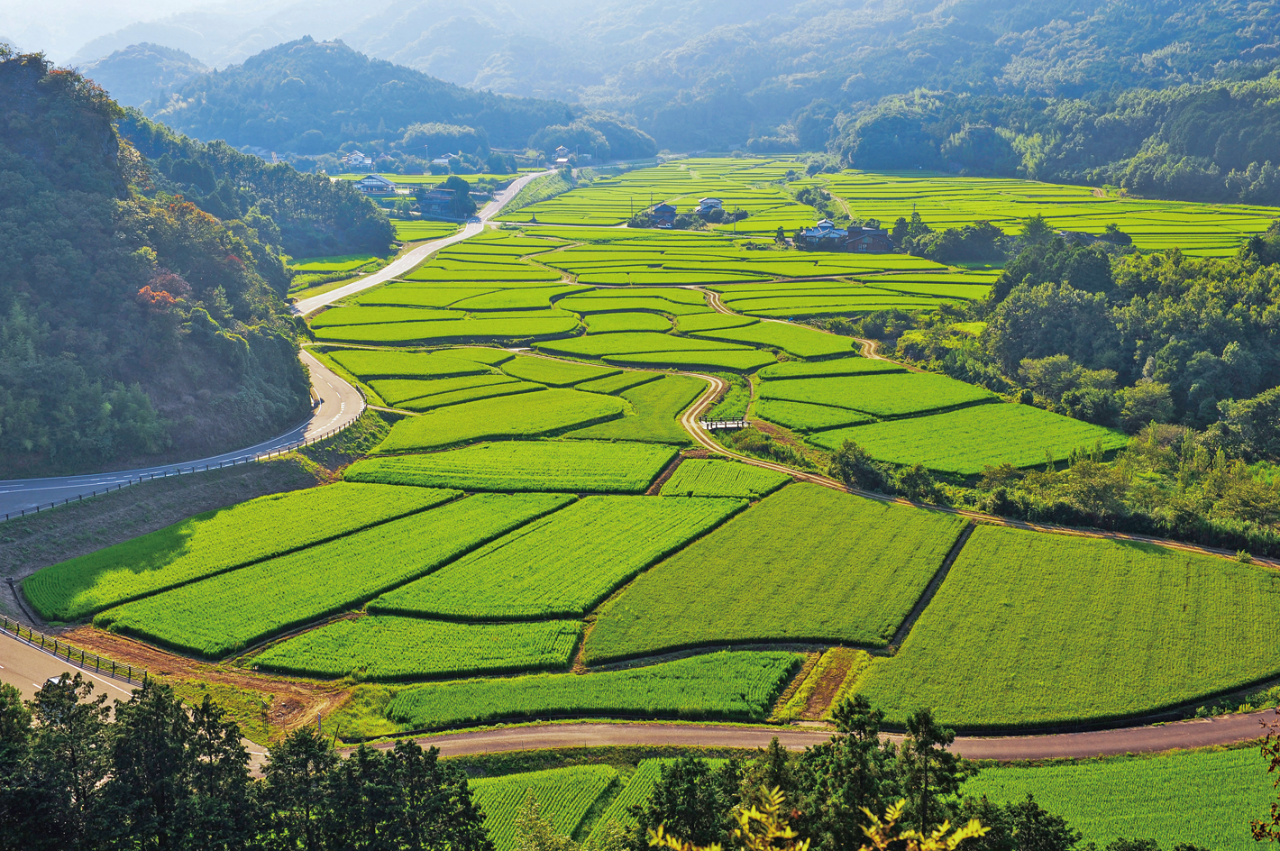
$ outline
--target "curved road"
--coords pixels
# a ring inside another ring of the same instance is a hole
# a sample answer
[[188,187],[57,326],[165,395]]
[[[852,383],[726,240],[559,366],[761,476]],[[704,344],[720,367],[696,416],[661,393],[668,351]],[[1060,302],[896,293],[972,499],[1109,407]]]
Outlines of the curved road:
[[483,231],[487,223],[493,218],[532,180],[553,172],[545,171],[521,176],[500,192],[478,213],[479,221],[467,223],[463,230],[451,236],[425,243],[400,256],[387,266],[368,276],[326,293],[296,302],[293,308],[295,314],[306,316],[359,292],[387,282],[411,270],[432,254],[444,248],[472,237]]
[[[119,471],[72,476],[0,481],[0,523],[9,515],[17,514],[136,483],[142,480],[246,462],[258,456],[284,449],[342,428],[354,421],[364,410],[365,402],[358,391],[304,350],[299,356],[309,371],[319,405],[314,408],[310,417],[283,434],[246,448],[194,460]],[[480,222],[470,223],[459,233],[418,246],[375,273],[327,293],[295,303],[293,313],[306,316],[353,294],[386,282],[416,266],[434,252],[478,234],[528,182],[550,172],[525,174],[496,195],[479,214]]]
[[[551,748],[645,745],[679,745],[705,747],[761,748],[776,736],[788,748],[802,748],[827,740],[829,728],[652,723],[572,723],[503,727],[473,732],[434,734],[417,740],[440,748],[446,756]],[[1006,760],[1093,756],[1228,744],[1260,737],[1277,713],[1268,711],[1118,729],[1021,736],[958,736],[952,749],[970,759]],[[242,451],[182,464],[186,468],[243,460],[344,425],[355,419],[364,408],[364,400],[356,390],[305,351],[301,353],[321,402],[310,420],[279,437]],[[305,316],[356,292],[381,284],[417,265],[430,254],[477,234],[536,174],[523,176],[484,209],[481,223],[472,223],[456,235],[419,246],[379,272],[334,291],[296,303],[294,312]],[[849,490],[836,480],[733,452],[716,442],[698,424],[699,418],[728,386],[721,378],[699,373],[682,373],[708,381],[708,389],[681,415],[680,423],[699,445],[713,452],[834,489]],[[41,504],[88,488],[177,469],[176,464],[117,473],[54,479],[0,482],[0,512],[8,499],[22,499],[22,494],[40,493]],[[0,681],[12,683],[28,694],[48,677],[64,671],[66,664],[20,643],[0,637]],[[1047,532],[1149,541],[1202,552],[1223,553],[1183,544],[1114,533],[1094,532],[1019,522],[973,512],[927,506],[980,520]],[[711,306],[720,313],[731,313],[714,292],[707,292]],[[865,356],[880,358],[871,341],[861,341]],[[854,491],[867,497],[896,502],[907,501],[874,493]],[[105,679],[109,691],[125,692],[120,685]]]
[[[749,749],[765,747],[774,736],[788,749],[801,749],[829,740],[833,730],[801,727],[760,727],[705,724],[624,723],[566,723],[508,727],[472,732],[438,734],[419,738],[420,745],[438,747],[445,757],[537,749],[616,746],[676,746]],[[1269,711],[1153,726],[1057,734],[998,737],[958,736],[950,749],[969,759],[1009,761],[1026,759],[1081,758],[1137,752],[1153,752],[1227,744],[1260,738],[1276,713]],[[901,735],[886,735],[886,740],[901,741]]]

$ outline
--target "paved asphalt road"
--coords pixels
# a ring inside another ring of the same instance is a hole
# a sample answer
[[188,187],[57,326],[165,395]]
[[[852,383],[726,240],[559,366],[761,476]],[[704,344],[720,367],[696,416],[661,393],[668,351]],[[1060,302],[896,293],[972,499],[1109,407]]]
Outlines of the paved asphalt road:
[[311,373],[312,384],[320,400],[308,419],[283,434],[250,447],[178,464],[159,465],[123,471],[64,477],[0,481],[0,519],[6,514],[32,509],[79,496],[87,496],[147,477],[159,477],[178,470],[187,471],[243,462],[258,455],[280,449],[344,426],[359,416],[364,407],[364,400],[357,390],[304,351],[300,357]]
[[[364,408],[364,402],[358,391],[304,351],[300,357],[311,373],[312,383],[320,402],[308,419],[281,435],[250,447],[200,459],[114,472],[74,476],[0,481],[0,522],[8,514],[23,512],[126,485],[139,479],[244,462],[258,455],[278,450],[344,426],[358,417]],[[480,222],[469,224],[457,234],[419,246],[376,273],[328,293],[298,302],[293,308],[295,313],[306,316],[349,295],[380,284],[411,269],[434,252],[480,233],[484,227],[529,182],[547,172],[523,175],[496,196],[479,214]]]
[[550,172],[529,173],[512,182],[506,189],[499,192],[479,213],[480,222],[468,223],[463,230],[451,236],[425,243],[404,254],[382,269],[368,276],[326,293],[296,302],[293,309],[296,314],[306,316],[354,294],[386,282],[407,272],[441,249],[465,240],[482,232],[487,222],[500,213],[507,203],[515,197],[523,187],[533,180]]

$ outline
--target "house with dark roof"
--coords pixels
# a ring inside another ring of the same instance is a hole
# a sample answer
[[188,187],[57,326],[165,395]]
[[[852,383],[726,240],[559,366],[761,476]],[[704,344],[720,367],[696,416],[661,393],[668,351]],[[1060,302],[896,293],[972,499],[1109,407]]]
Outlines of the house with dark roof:
[[846,250],[857,253],[888,253],[893,251],[895,246],[887,231],[883,229],[867,227],[850,227],[847,232],[846,245]]
[[673,227],[677,214],[677,208],[671,204],[663,202],[658,204],[651,208],[650,214],[654,221],[656,227]]
[[417,201],[420,214],[425,217],[442,218],[456,218],[454,211],[454,190],[438,188],[432,188],[418,194]]

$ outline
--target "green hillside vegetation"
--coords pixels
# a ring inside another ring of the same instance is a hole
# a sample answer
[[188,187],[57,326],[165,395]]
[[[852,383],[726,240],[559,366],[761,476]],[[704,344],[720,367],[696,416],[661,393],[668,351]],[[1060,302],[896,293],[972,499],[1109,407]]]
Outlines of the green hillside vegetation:
[[650,570],[603,608],[585,647],[590,662],[640,656],[687,647],[757,641],[847,642],[871,646],[885,646],[939,567],[965,524],[960,518],[871,501],[810,484],[792,484]]
[[1280,673],[1280,575],[1271,569],[1135,543],[1085,539],[979,525],[965,545],[942,586],[894,657],[875,660],[858,691],[897,720],[921,706],[933,706],[941,722],[965,728],[1019,728],[1142,715],[1268,679]]
[[458,496],[457,491],[338,484],[326,487],[264,497],[224,509],[201,514],[161,530],[41,570],[23,582],[23,592],[43,618],[55,621],[73,621],[126,601],[331,539],[388,520],[423,510]]
[[297,358],[296,329],[281,299],[289,279],[273,239],[240,220],[223,221],[149,186],[146,161],[118,137],[114,125],[124,114],[102,91],[76,73],[56,70],[40,55],[17,55],[0,52],[0,99],[12,106],[0,122],[0,171],[5,177],[0,199],[8,271],[0,283],[0,405],[5,425],[0,433],[0,477],[82,471],[111,464],[124,467],[162,452],[212,454],[269,437],[297,422],[308,411],[308,379]]
[[576,622],[554,621],[520,624],[461,624],[400,617],[371,616],[339,620],[276,644],[251,659],[255,667],[277,673],[326,678],[337,678],[354,675],[369,681],[392,681],[544,669],[567,668],[582,627]]
[[241,220],[257,233],[257,238],[296,258],[370,252],[385,256],[393,239],[398,238],[385,214],[352,186],[343,181],[332,182],[324,176],[303,174],[287,163],[268,163],[259,157],[239,152],[222,140],[203,144],[149,120],[136,110],[128,110],[118,124],[119,134],[150,161],[150,176],[157,189],[182,197],[223,221]]

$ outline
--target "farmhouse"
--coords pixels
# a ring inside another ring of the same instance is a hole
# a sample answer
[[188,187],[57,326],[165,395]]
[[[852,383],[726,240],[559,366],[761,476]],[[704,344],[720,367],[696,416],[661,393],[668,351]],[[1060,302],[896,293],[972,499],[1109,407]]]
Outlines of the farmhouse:
[[419,212],[424,216],[454,218],[454,190],[433,188],[418,195]]
[[849,233],[845,229],[837,228],[828,218],[820,221],[810,228],[799,230],[795,240],[797,247],[810,248],[819,248],[825,250],[840,250],[844,248]]
[[850,227],[846,241],[847,251],[859,253],[887,253],[893,251],[895,246],[885,229],[866,227]]
[[557,160],[568,157],[570,153],[569,149],[562,145],[555,149],[554,155]]
[[356,183],[357,188],[362,192],[368,195],[378,195],[393,194],[397,188],[395,183],[381,175],[375,174],[371,174],[366,176]]
[[721,199],[707,197],[699,200],[699,205],[697,209],[697,213],[702,214],[706,214],[718,209],[722,211],[723,207]]
[[344,164],[351,166],[368,166],[372,164],[372,159],[361,152],[357,150],[349,153],[343,159]]
[[677,208],[671,204],[663,202],[652,207],[650,213],[655,222],[655,226],[660,227],[673,227],[677,213]]

